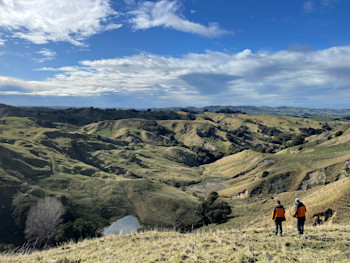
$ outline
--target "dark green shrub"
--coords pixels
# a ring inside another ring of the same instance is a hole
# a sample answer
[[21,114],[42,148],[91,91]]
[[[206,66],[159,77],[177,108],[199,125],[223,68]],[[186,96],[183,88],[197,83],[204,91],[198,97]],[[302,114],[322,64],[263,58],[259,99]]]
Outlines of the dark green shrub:
[[263,178],[268,176],[269,174],[269,172],[268,171],[264,171],[261,176]]
[[211,205],[217,200],[219,196],[217,192],[212,192],[208,195],[207,200],[207,204]]
[[217,192],[211,192],[208,196],[208,197],[202,204],[202,220],[204,225],[206,225],[214,223],[222,223],[226,222],[228,215],[230,215],[232,211],[231,208],[226,202],[219,200],[219,196]]
[[69,241],[70,240],[77,241],[81,239],[89,238],[98,236],[97,230],[97,226],[90,221],[85,221],[81,218],[76,219],[74,222],[70,221],[69,222],[64,224],[59,230],[56,236],[56,241],[59,242]]
[[300,135],[296,135],[298,136],[295,136],[291,142],[289,144],[290,147],[299,145],[303,144],[305,140],[304,136]]
[[343,135],[343,131],[338,131],[335,133],[335,137],[337,137]]

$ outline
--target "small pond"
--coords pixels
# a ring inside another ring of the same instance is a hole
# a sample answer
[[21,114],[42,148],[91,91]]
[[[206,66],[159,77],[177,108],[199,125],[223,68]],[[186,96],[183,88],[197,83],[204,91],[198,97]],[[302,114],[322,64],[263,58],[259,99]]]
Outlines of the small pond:
[[141,228],[141,226],[138,221],[136,217],[131,215],[128,215],[118,220],[112,224],[112,225],[105,229],[103,233],[105,236],[113,234],[117,235],[122,234],[130,234],[137,230],[137,229]]

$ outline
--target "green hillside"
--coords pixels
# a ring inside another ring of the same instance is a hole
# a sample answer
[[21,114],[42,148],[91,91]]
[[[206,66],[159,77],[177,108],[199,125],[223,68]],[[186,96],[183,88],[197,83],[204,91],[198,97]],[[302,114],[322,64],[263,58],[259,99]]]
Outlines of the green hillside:
[[[22,108],[3,108],[0,123],[0,192],[1,222],[0,243],[18,245],[24,242],[23,230],[29,208],[42,198],[52,196],[60,200],[67,209],[62,227],[79,219],[99,232],[112,221],[127,215],[135,215],[145,227],[163,227],[181,229],[189,229],[202,224],[202,201],[211,191],[218,191],[221,199],[230,204],[233,209],[229,221],[217,227],[256,226],[267,224],[274,199],[279,198],[292,210],[294,197],[300,197],[308,207],[308,224],[315,221],[314,215],[332,209],[332,217],[322,220],[345,224],[349,218],[348,214],[350,159],[350,130],[347,122],[335,121],[322,121],[315,119],[283,116],[212,113],[208,112],[196,114],[186,112],[164,113],[149,111],[140,112],[131,110],[123,111],[103,111],[96,109],[70,109],[64,110],[40,109],[40,114],[32,108],[25,118]],[[58,111],[57,116],[50,111]]]

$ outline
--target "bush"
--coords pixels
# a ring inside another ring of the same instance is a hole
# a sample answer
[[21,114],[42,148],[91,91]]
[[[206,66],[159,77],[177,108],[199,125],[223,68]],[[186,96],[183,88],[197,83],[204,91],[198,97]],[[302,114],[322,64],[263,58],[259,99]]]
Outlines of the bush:
[[335,133],[335,137],[337,137],[343,135],[343,131],[338,131]]
[[298,136],[294,136],[292,140],[289,144],[290,147],[300,145],[304,143],[305,142],[305,138],[301,135],[296,135]]
[[0,243],[0,253],[6,251],[10,251],[14,249],[16,247],[12,244],[8,244]]
[[218,200],[219,196],[217,192],[212,192],[208,195],[207,200],[205,200],[202,204],[202,220],[204,225],[212,224],[213,223],[221,223],[226,222],[228,215],[230,215],[232,211],[231,208],[226,202]]
[[27,216],[25,232],[25,236],[29,244],[34,247],[40,247],[51,244],[57,232],[58,228],[62,221],[62,217],[65,212],[65,208],[61,202],[54,198],[47,197],[39,200],[34,206],[33,205],[30,209]]
[[261,176],[263,178],[268,176],[269,174],[269,172],[268,171],[264,171]]
[[97,231],[97,226],[95,225],[90,221],[85,221],[81,218],[76,219],[74,222],[70,221],[62,226],[59,230],[56,236],[55,240],[58,242],[62,242],[71,240],[76,241],[80,240],[81,239],[89,238],[98,236]]
[[215,113],[219,113],[232,114],[246,114],[245,112],[238,110],[233,110],[229,108],[225,108],[215,111]]

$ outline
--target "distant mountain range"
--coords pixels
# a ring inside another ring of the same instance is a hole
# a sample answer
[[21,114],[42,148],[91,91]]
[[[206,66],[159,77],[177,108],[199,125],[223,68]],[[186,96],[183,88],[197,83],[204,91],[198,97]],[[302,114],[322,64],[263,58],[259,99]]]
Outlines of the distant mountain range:
[[178,107],[167,108],[163,108],[163,110],[176,111],[183,109],[194,112],[198,113],[207,110],[210,112],[214,112],[219,111],[223,109],[229,109],[235,111],[239,111],[244,112],[250,115],[265,115],[263,114],[272,115],[284,116],[307,117],[350,117],[350,109],[318,109],[295,107],[289,107],[285,106],[281,107],[274,107],[262,106],[258,107],[254,106],[209,106],[207,107],[198,108],[196,107],[188,107],[184,108]]
[[[173,107],[163,108],[141,109],[136,110],[132,109],[104,108],[96,108],[92,107],[88,108],[72,107],[71,108],[58,106],[46,107],[32,107],[26,106],[16,107],[0,103],[0,117],[6,112],[9,114],[16,114],[12,116],[24,115],[28,117],[39,112],[46,114],[54,113],[56,115],[58,112],[70,115],[74,111],[75,114],[79,112],[84,115],[94,112],[94,116],[105,120],[109,114],[110,118],[119,117],[122,112],[124,114],[123,118],[126,117],[132,118],[136,115],[139,117],[140,113],[144,117],[152,119],[157,119],[168,118],[159,113],[163,111],[170,112],[174,112],[185,111],[193,113],[201,113],[204,111],[215,112],[227,109],[239,112],[243,112],[249,115],[270,115],[285,116],[306,117],[304,118],[313,117],[325,117],[350,119],[350,109],[319,109],[296,107],[290,107],[284,106],[280,107],[256,106],[222,106],[192,107]],[[153,113],[158,111],[158,114]]]

